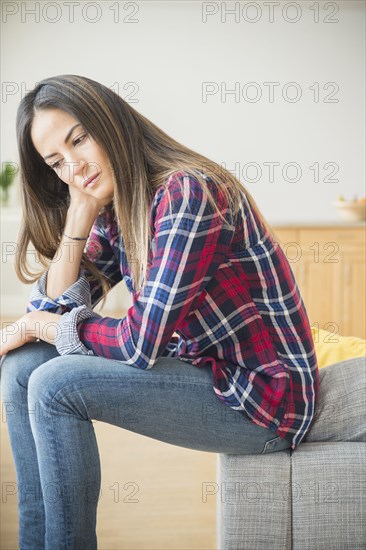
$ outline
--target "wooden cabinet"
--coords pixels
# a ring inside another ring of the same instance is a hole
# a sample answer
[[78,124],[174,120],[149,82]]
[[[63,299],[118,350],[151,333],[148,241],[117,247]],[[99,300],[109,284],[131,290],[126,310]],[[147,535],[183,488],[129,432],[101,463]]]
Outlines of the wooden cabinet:
[[327,226],[299,226],[272,226],[280,244],[288,259],[300,289],[311,324],[334,333],[346,336],[350,335],[366,338],[366,289],[365,244],[366,228],[365,224],[350,226],[341,225]]

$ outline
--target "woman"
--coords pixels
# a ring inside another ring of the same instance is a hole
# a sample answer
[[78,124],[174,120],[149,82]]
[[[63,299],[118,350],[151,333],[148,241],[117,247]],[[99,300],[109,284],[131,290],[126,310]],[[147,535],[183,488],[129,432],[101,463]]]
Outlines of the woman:
[[[259,454],[290,448],[294,451],[309,430],[315,411],[318,388],[318,370],[308,317],[289,263],[250,194],[234,176],[215,163],[176,142],[109,89],[89,79],[71,74],[45,79],[22,99],[16,118],[22,182],[23,224],[18,240],[16,271],[22,282],[35,282],[25,316],[2,331],[2,393],[18,479],[20,547],[24,549],[96,548],[96,513],[100,482],[100,465],[92,420],[98,420],[183,447],[218,453]],[[101,316],[92,310],[122,278],[132,294],[133,304],[122,319]],[[44,270],[33,275],[25,258],[29,242],[33,243]]]

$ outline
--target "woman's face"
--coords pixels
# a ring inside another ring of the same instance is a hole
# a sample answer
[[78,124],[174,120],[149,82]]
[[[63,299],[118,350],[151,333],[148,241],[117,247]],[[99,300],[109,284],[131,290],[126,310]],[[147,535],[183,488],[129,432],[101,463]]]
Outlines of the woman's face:
[[[67,113],[58,109],[38,111],[35,115],[31,130],[31,138],[36,149],[43,158],[46,164],[54,170],[62,181],[71,187],[75,187],[81,192],[101,200],[113,197],[114,187],[112,172],[106,155],[96,142],[91,138],[77,120]],[[93,176],[98,177],[85,186],[86,182]]]

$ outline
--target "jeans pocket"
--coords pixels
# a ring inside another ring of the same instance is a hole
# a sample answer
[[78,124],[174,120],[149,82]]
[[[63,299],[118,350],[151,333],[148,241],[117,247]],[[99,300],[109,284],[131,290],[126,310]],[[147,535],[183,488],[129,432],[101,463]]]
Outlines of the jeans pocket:
[[279,437],[281,436],[276,436],[266,442],[260,454],[262,454],[274,452],[287,449],[291,446],[290,442],[282,438]]

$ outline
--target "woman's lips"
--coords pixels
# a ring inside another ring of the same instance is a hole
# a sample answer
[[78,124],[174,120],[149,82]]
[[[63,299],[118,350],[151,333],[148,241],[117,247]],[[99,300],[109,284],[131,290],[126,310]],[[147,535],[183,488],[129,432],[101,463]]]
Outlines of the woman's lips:
[[93,175],[84,182],[83,187],[84,188],[92,186],[99,180],[100,173],[98,173]]

